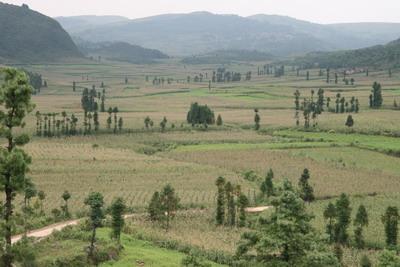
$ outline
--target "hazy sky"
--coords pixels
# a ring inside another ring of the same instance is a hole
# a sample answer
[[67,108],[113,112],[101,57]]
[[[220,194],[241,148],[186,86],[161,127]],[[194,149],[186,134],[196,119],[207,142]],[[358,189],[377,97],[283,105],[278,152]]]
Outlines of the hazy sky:
[[291,16],[300,19],[321,23],[378,21],[387,22],[400,22],[400,0],[336,0],[332,1],[322,0],[114,0],[110,1],[106,0],[9,0],[4,2],[20,5],[24,3],[28,4],[31,8],[52,17],[57,16],[88,15],[86,14],[103,15],[119,15],[131,18],[137,18],[166,13],[183,13],[195,11],[208,11],[220,14],[237,14],[245,16],[262,13],[269,14],[275,14]]

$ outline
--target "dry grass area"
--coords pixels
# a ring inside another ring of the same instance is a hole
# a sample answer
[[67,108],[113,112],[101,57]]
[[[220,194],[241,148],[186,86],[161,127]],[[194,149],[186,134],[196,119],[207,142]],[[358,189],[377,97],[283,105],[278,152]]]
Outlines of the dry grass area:
[[233,254],[241,235],[246,229],[241,229],[226,227],[221,227],[215,226],[213,219],[213,210],[192,210],[190,211],[184,211],[178,214],[171,223],[171,227],[168,231],[156,224],[149,222],[145,215],[136,216],[127,220],[127,227],[134,231],[137,234],[141,234],[148,238],[162,240],[174,240],[187,245],[195,246],[207,250],[213,250],[222,251]]
[[84,199],[90,191],[98,191],[103,193],[108,203],[115,197],[120,196],[124,197],[130,206],[143,207],[150,198],[153,192],[162,188],[165,184],[170,183],[175,187],[181,199],[183,204],[210,205],[214,202],[215,189],[214,182],[219,175],[223,175],[238,183],[243,183],[240,177],[232,172],[211,166],[202,165],[140,154],[128,149],[121,148],[93,147],[95,139],[86,138],[77,143],[75,139],[45,140],[37,140],[26,147],[28,153],[33,157],[33,163],[31,167],[31,174],[38,188],[45,191],[47,195],[46,207],[48,211],[62,203],[61,195],[64,190],[69,190],[72,195],[70,207],[75,211],[82,208]]
[[[198,164],[218,167],[227,170],[239,173],[250,170],[256,171],[259,175],[263,177],[271,167],[274,171],[276,180],[279,181],[283,178],[288,178],[296,184],[304,168],[308,168],[311,173],[311,183],[314,187],[315,192],[318,197],[336,196],[343,192],[351,194],[358,194],[396,192],[400,191],[400,177],[394,173],[385,172],[375,169],[367,169],[363,167],[327,162],[322,162],[309,157],[304,156],[296,150],[278,150],[256,149],[224,149],[226,150],[178,151],[166,152],[165,157],[187,162],[194,162]],[[364,150],[357,150],[352,153],[353,158],[357,158],[357,154],[363,155]],[[392,159],[399,164],[400,159]],[[319,151],[319,148],[313,150]],[[331,149],[323,148],[329,151]],[[236,146],[232,143],[232,147]]]

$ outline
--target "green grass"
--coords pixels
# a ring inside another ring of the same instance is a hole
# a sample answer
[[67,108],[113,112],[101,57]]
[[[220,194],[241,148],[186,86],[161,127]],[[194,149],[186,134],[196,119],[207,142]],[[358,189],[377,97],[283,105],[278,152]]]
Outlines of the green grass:
[[206,144],[192,145],[180,146],[175,149],[176,152],[205,151],[232,150],[237,150],[260,149],[281,149],[304,148],[327,147],[338,146],[342,144],[338,143],[318,142],[278,142],[276,143],[261,143],[257,144],[241,143],[234,143]]
[[321,132],[306,132],[300,131],[282,130],[280,131],[275,131],[273,135],[292,138],[303,140],[310,140],[321,141],[336,142],[345,143],[349,145],[353,145],[362,148],[372,149],[382,151],[400,151],[400,138],[384,136],[376,135],[354,134],[356,133],[348,134],[335,133]]
[[[139,265],[139,263],[143,263],[144,266],[159,267],[172,267],[181,266],[181,261],[186,255],[182,253],[175,251],[156,247],[149,242],[134,239],[123,234],[122,239],[122,243],[124,247],[123,251],[121,252],[120,257],[118,261],[113,261],[105,263],[99,266],[106,267],[110,266],[119,267],[123,267]],[[219,266],[224,266],[218,264],[212,263],[211,267],[212,266],[216,267]]]

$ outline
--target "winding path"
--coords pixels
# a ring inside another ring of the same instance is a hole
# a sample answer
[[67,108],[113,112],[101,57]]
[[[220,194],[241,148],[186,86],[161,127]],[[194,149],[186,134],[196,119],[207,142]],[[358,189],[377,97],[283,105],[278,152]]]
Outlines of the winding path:
[[[33,230],[27,233],[28,238],[29,237],[42,238],[46,237],[50,235],[55,231],[59,231],[63,229],[68,226],[73,226],[78,224],[80,220],[81,219],[76,219],[53,224],[39,229]],[[252,207],[246,208],[246,212],[251,213],[257,213],[262,212],[271,208],[270,206],[264,206],[262,207]],[[23,234],[19,234],[12,237],[12,244],[16,243],[17,242],[22,238]],[[129,214],[124,216],[126,218],[130,218],[134,216],[134,214]]]

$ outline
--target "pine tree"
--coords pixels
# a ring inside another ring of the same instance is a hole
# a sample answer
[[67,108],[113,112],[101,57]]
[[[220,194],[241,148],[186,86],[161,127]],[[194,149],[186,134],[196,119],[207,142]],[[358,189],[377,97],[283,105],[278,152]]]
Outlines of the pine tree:
[[300,195],[302,199],[306,202],[311,202],[315,200],[314,192],[312,186],[309,184],[310,174],[308,169],[304,169],[304,170],[299,180]]
[[244,194],[240,193],[237,201],[238,203],[239,216],[238,225],[240,227],[244,227],[246,224],[246,213],[245,209],[246,209],[249,203],[249,201],[247,197]]
[[299,119],[300,103],[300,94],[299,90],[296,90],[294,94],[295,98],[295,102],[294,100],[295,106],[295,114],[296,126],[299,126],[300,122]]
[[123,119],[121,116],[118,121],[118,126],[119,132],[121,132],[123,128]]
[[151,199],[148,207],[147,210],[149,214],[150,220],[154,222],[160,220],[163,214],[162,213],[161,204],[160,195],[158,191],[155,191]]
[[253,110],[255,111],[255,115],[254,119],[255,125],[255,129],[257,132],[260,128],[260,121],[261,119],[258,113],[258,109]]
[[264,181],[262,183],[260,188],[262,193],[268,197],[270,197],[274,195],[274,187],[273,182],[274,174],[272,169],[269,169],[269,170],[266,176]]
[[384,225],[386,238],[386,242],[387,246],[392,247],[398,246],[397,245],[398,228],[399,214],[398,209],[397,207],[389,206],[386,210],[385,214],[382,217],[382,221]]
[[126,206],[122,198],[117,198],[112,202],[111,209],[111,214],[112,220],[111,224],[112,230],[112,235],[117,241],[119,245],[120,243],[120,238],[122,229],[124,225],[125,224],[123,215],[126,209]]
[[3,80],[1,83],[1,95],[0,124],[3,131],[3,136],[6,140],[7,144],[2,151],[0,163],[1,175],[1,190],[5,193],[3,198],[5,202],[3,208],[1,230],[3,239],[2,246],[2,265],[6,267],[13,267],[14,252],[11,240],[14,219],[14,206],[13,201],[19,192],[23,191],[24,181],[28,170],[28,166],[31,162],[30,158],[20,147],[29,142],[29,138],[26,134],[16,133],[17,128],[23,128],[25,116],[32,111],[34,106],[31,102],[31,96],[34,90],[30,84],[27,75],[22,71],[11,68],[4,68],[0,70]]
[[368,216],[367,211],[364,205],[360,205],[357,212],[356,216],[354,220],[354,224],[355,228],[354,232],[355,236],[355,241],[358,249],[359,248],[363,248],[365,243],[364,241],[363,234],[363,228],[367,226],[368,226]]
[[373,87],[372,94],[370,97],[370,106],[374,108],[379,108],[381,107],[383,102],[382,93],[382,88],[380,83],[374,82]]
[[160,197],[161,209],[164,215],[164,216],[166,223],[165,227],[168,230],[170,226],[170,219],[174,217],[179,205],[179,199],[175,192],[175,189],[169,184],[167,184],[163,189],[161,192]]
[[89,194],[89,196],[84,200],[85,205],[89,206],[90,209],[89,214],[89,218],[90,226],[92,230],[92,234],[91,238],[90,243],[88,254],[89,259],[91,260],[93,264],[97,265],[94,252],[95,248],[96,236],[96,229],[102,225],[102,221],[104,217],[103,209],[104,203],[104,199],[102,194],[97,192],[93,192]]
[[336,202],[336,218],[335,231],[335,241],[340,244],[346,244],[348,241],[348,235],[347,231],[349,226],[351,222],[351,212],[350,201],[347,195],[346,194],[342,194]]
[[216,218],[216,224],[218,225],[222,225],[224,224],[225,216],[225,179],[222,177],[218,177],[218,178],[216,181],[216,185],[218,189],[217,196]]
[[228,181],[225,185],[225,193],[227,205],[228,212],[227,215],[227,222],[226,220],[227,225],[234,226],[236,221],[236,212],[235,201],[233,192],[234,190],[233,185],[229,182]]
[[324,217],[327,221],[326,232],[329,236],[329,240],[332,244],[335,240],[335,234],[334,229],[336,221],[336,216],[337,216],[336,212],[336,208],[334,204],[330,202],[324,211],[323,215]]

